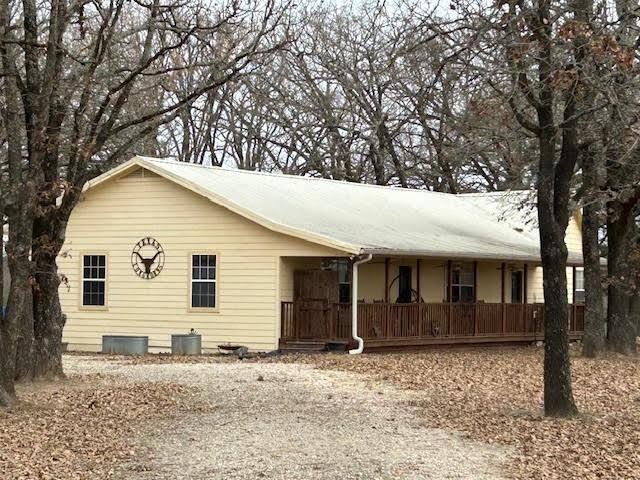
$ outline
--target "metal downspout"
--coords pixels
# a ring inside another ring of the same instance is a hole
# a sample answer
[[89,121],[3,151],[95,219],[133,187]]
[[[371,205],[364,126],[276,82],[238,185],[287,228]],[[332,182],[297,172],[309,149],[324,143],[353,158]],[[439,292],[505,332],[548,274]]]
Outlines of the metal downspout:
[[352,338],[358,342],[358,347],[349,351],[349,354],[362,354],[364,347],[364,342],[362,338],[358,336],[358,316],[357,312],[358,302],[358,265],[368,262],[372,259],[372,254],[368,254],[363,257],[361,257],[353,262],[352,269],[352,323]]

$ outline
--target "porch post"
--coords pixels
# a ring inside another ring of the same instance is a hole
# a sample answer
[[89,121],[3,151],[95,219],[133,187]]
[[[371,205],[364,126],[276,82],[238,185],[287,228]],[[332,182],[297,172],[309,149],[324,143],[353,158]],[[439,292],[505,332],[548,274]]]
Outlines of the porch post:
[[447,289],[446,298],[448,303],[452,303],[452,261],[448,259],[447,264]]
[[388,283],[389,277],[389,257],[385,257],[385,261],[384,282],[384,299],[385,303],[389,303],[389,287]]
[[419,257],[416,261],[416,277],[417,301],[417,311],[418,333],[418,337],[423,337],[423,315],[421,291],[420,280],[421,275],[420,268],[421,264],[421,260]]
[[477,302],[478,298],[477,293],[477,272],[478,262],[474,260],[473,265],[473,305],[474,305],[473,309],[474,331],[474,336],[478,334],[477,310]]
[[[528,301],[528,264],[524,262],[523,273],[523,303],[524,327],[526,332],[528,317],[529,319],[528,313],[528,309],[527,305]],[[534,325],[534,331],[535,329],[535,321],[533,321]]]
[[448,313],[448,334],[451,335],[452,329],[452,260],[447,260],[447,291]]
[[501,266],[501,303],[504,304],[505,302],[505,281],[506,267],[506,263],[502,261]]
[[420,272],[421,260],[418,258],[416,261],[416,284],[417,294],[418,296],[417,303],[421,303],[421,298],[420,277]]
[[569,331],[571,331],[571,327],[577,323],[575,323],[576,313],[576,304],[575,300],[576,288],[577,285],[576,280],[576,270],[577,272],[576,266],[572,266],[572,298],[570,316],[569,327]]
[[506,263],[502,261],[501,268],[501,306],[502,328],[503,335],[506,331],[506,318],[505,295],[505,283],[506,267]]
[[477,272],[478,262],[474,260],[473,265],[473,302],[476,303],[478,298],[477,295]]
[[526,263],[524,264],[524,268],[523,277],[524,275],[523,284],[523,303],[526,304],[528,303],[528,264]]

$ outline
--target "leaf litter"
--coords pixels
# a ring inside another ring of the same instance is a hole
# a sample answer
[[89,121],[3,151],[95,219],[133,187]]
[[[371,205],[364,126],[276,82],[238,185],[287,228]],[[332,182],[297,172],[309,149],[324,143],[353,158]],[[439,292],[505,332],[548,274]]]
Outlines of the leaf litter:
[[[100,479],[114,478],[123,462],[134,463],[146,457],[132,441],[136,432],[148,422],[208,408],[202,403],[197,391],[176,383],[164,382],[131,383],[110,375],[72,375],[65,381],[53,383],[37,383],[21,386],[19,390],[20,403],[9,410],[0,410],[0,479],[15,480],[39,479],[43,480]],[[146,468],[142,462],[137,468]]]
[[510,348],[439,349],[417,353],[394,353],[353,356],[332,354],[320,355],[287,355],[276,361],[313,364],[317,368],[353,372],[379,380],[390,382],[401,388],[420,391],[425,396],[414,402],[422,410],[425,426],[461,431],[476,440],[513,446],[518,453],[509,466],[511,477],[521,479],[640,479],[640,358],[610,355],[597,359],[587,359],[580,356],[578,348],[572,347],[573,392],[581,414],[570,419],[548,418],[543,416],[543,349],[534,347]]
[[[320,369],[350,372],[420,393],[418,399],[409,402],[420,409],[425,427],[458,431],[475,440],[512,446],[517,452],[509,467],[510,477],[521,479],[640,479],[640,358],[609,355],[595,360],[581,357],[578,348],[572,347],[573,391],[581,415],[570,419],[547,418],[543,416],[542,348],[500,348],[441,349],[414,353],[369,354],[357,356],[333,354],[297,354],[248,361],[308,364]],[[194,387],[164,382],[119,384],[115,376],[91,375],[74,375],[66,382],[45,386],[39,384],[22,392],[19,406],[10,411],[0,411],[0,479],[56,479],[113,478],[122,462],[134,463],[139,459],[138,470],[145,471],[144,452],[139,452],[131,441],[139,429],[150,421],[209,408]],[[234,358],[211,356],[178,358],[162,355],[143,357],[102,357],[106,361],[138,365],[156,364],[238,362]]]

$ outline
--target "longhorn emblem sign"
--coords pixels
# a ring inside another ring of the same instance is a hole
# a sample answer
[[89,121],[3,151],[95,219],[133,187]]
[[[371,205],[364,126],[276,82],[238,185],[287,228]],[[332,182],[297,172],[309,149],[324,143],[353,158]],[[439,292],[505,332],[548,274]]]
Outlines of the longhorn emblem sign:
[[134,272],[141,278],[149,280],[154,278],[159,275],[163,268],[164,264],[164,250],[158,241],[151,237],[145,237],[135,244],[131,256],[131,262]]

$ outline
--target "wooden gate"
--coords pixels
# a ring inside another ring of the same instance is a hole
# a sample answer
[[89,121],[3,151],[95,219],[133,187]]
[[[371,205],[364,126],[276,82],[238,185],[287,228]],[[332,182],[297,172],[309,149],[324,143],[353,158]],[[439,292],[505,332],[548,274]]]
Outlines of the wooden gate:
[[310,270],[295,270],[294,275],[294,298],[297,338],[304,339],[327,339],[332,337],[331,329],[332,313],[331,305],[338,302],[339,298],[338,271]]

